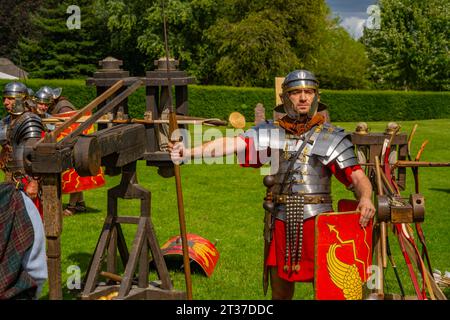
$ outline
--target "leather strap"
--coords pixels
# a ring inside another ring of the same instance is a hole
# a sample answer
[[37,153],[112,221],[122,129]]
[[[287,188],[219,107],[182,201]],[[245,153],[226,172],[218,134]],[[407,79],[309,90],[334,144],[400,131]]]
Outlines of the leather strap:
[[[324,195],[304,195],[304,204],[317,204],[328,203],[332,203],[332,198],[331,196],[327,194],[322,194]],[[273,197],[273,201],[277,204],[286,204],[288,195],[284,194],[280,194],[282,195],[274,195]]]

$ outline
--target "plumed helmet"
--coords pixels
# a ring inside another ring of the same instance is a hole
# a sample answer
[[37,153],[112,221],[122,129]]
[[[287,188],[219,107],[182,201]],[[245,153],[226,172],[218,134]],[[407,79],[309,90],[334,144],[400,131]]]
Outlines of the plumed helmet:
[[20,82],[10,82],[5,85],[3,92],[3,97],[10,98],[15,98],[20,97],[18,98],[23,98],[27,97],[28,93],[28,91],[27,86]]
[[[318,94],[319,84],[317,79],[313,73],[307,70],[294,70],[287,75],[284,80],[282,84],[282,96],[281,96],[283,103],[282,107],[289,117],[293,119],[298,119],[302,116],[297,112],[296,112],[293,104],[289,97],[289,92],[299,89],[305,88],[310,89],[314,89]],[[319,104],[318,99],[318,95],[316,95],[307,116],[311,117],[315,114],[318,108]],[[280,112],[280,108],[278,107],[274,110]]]

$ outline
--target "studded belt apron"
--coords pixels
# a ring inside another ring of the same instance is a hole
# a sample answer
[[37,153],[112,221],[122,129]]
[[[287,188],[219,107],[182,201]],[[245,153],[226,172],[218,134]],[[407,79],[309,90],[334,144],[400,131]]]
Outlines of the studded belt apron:
[[289,255],[291,260],[291,271],[300,271],[300,263],[302,250],[303,230],[304,199],[304,195],[300,194],[287,196],[286,207],[286,238],[285,261],[285,265],[284,267],[285,271],[289,271]]
[[[288,190],[290,194],[286,196],[286,238],[285,261],[284,270],[289,272],[289,256],[291,259],[290,269],[297,272],[300,270],[300,264],[303,235],[303,225],[304,203],[304,194],[292,194],[291,190]],[[291,160],[289,168],[285,174],[281,188],[283,188],[291,175],[293,165],[310,138],[314,132],[314,126],[305,137],[303,142],[295,154],[290,160]]]

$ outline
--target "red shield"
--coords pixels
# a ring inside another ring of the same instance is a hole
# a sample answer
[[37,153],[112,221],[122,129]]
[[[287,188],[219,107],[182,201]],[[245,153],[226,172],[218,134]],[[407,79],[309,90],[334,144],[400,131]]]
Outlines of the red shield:
[[319,300],[357,300],[363,298],[363,290],[369,276],[368,269],[372,262],[372,221],[367,227],[363,228],[359,225],[360,216],[359,212],[352,211],[348,212],[326,213],[317,216],[315,230],[316,237],[315,242],[316,249],[315,270],[315,298]]
[[[189,257],[199,265],[209,278],[213,272],[219,258],[219,253],[215,247],[210,241],[195,234],[187,234],[187,238],[189,249]],[[183,256],[181,236],[175,236],[168,240],[161,248],[164,256],[174,255]]]
[[[79,192],[96,188],[103,186],[105,183],[105,181],[102,169],[100,168],[99,172],[96,176],[80,177],[75,170],[72,168],[67,170],[62,173],[62,193],[72,193]],[[61,133],[57,138],[58,141],[68,135],[76,129],[79,125],[79,123],[74,123]],[[64,118],[68,119],[77,113],[77,111],[64,112],[66,113],[56,114],[52,115],[53,117]],[[83,134],[89,134],[94,132],[94,127],[90,126],[89,128],[83,131]]]

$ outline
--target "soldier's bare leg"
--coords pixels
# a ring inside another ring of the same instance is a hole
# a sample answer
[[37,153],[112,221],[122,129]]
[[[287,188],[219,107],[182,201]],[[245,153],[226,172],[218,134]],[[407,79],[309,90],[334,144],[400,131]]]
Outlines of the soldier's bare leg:
[[290,282],[283,279],[278,276],[277,268],[275,267],[271,267],[270,270],[272,297],[273,300],[292,300],[294,294],[295,286],[295,282]]

